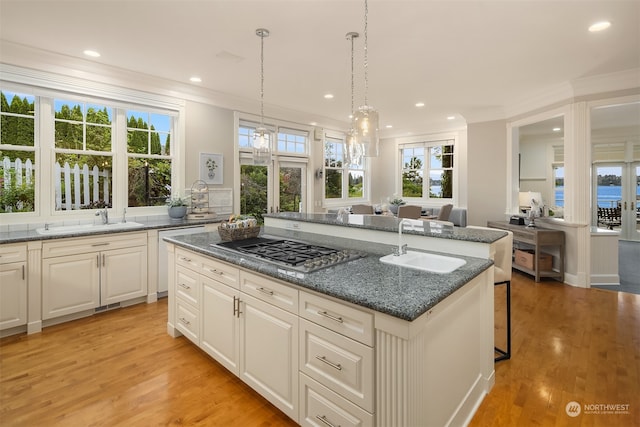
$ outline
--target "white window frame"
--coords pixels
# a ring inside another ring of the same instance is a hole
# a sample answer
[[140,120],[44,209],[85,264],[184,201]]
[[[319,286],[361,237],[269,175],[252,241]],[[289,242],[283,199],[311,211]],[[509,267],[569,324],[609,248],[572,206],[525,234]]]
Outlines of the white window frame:
[[[332,208],[350,206],[353,204],[366,203],[370,203],[371,192],[370,187],[370,163],[366,156],[363,160],[361,168],[351,168],[343,163],[341,170],[342,172],[342,189],[341,193],[344,197],[327,199],[325,196],[325,188],[327,169],[325,159],[325,152],[324,148],[327,138],[341,141],[344,146],[346,138],[346,134],[342,132],[330,130],[326,130],[323,135],[322,144],[322,169],[323,173],[322,184],[322,204],[324,208]],[[349,198],[349,175],[351,171],[363,172],[363,193],[362,197]],[[332,170],[337,168],[328,168]]]
[[[417,204],[423,206],[429,206],[438,207],[450,203],[456,205],[459,195],[459,187],[460,175],[459,168],[460,161],[459,138],[456,133],[437,134],[425,135],[407,138],[400,138],[396,140],[396,154],[395,194],[410,204]],[[452,198],[433,198],[429,197],[429,178],[430,162],[429,147],[451,145],[454,147],[453,158],[453,175]],[[423,171],[423,197],[407,197],[401,196],[402,192],[402,176],[404,169],[402,154],[402,148],[423,147],[425,150],[425,159]]]
[[[115,196],[110,211],[115,216],[121,216],[127,203],[128,193],[126,180],[127,166],[126,137],[126,121],[124,111],[131,109],[174,115],[174,125],[171,142],[172,158],[172,188],[184,188],[184,158],[185,148],[183,143],[185,132],[184,123],[185,101],[177,99],[138,91],[51,73],[44,71],[29,70],[0,63],[1,80],[0,86],[3,90],[34,95],[37,103],[35,137],[36,155],[35,212],[1,214],[2,222],[6,224],[40,223],[44,222],[76,219],[85,221],[94,219],[95,210],[55,211],[53,195],[54,125],[54,99],[74,100],[90,103],[104,104],[113,108],[114,133],[122,131],[124,138],[115,137],[117,142],[112,146],[114,161],[113,192]],[[139,207],[128,209],[127,214],[148,216],[157,215],[167,215],[166,205],[165,206]],[[122,111],[122,116],[116,110]]]

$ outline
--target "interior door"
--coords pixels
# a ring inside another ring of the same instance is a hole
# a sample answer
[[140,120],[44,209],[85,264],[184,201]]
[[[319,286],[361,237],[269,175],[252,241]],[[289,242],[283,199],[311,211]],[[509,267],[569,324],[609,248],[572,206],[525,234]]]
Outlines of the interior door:
[[628,185],[622,211],[623,219],[623,230],[622,234],[625,239],[631,240],[640,241],[640,162],[635,162],[628,165],[626,171],[628,176],[625,180]]
[[[597,208],[604,208],[608,210],[607,217],[603,217],[600,210],[594,212],[598,226],[620,232],[620,239],[631,240],[640,240],[640,212],[637,205],[640,200],[640,162],[629,163],[619,162],[598,165],[594,167],[594,176],[596,180],[594,199],[597,203]],[[619,218],[611,217],[612,209],[619,213]]]

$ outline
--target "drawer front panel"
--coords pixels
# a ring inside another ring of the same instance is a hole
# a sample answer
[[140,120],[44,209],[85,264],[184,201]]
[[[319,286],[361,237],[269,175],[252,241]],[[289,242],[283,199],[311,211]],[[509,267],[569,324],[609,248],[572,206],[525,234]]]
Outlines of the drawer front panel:
[[195,272],[189,269],[179,266],[176,269],[176,275],[175,292],[177,297],[192,305],[195,308],[197,308],[200,300],[199,296],[200,292],[199,279],[199,275]]
[[147,245],[147,233],[118,233],[118,234],[96,237],[62,239],[43,243],[42,246],[42,258],[48,258],[69,255],[83,254],[87,253]]
[[199,273],[202,268],[203,258],[197,255],[192,252],[177,248],[176,251],[176,264],[194,270]]
[[208,258],[204,258],[202,265],[202,273],[203,275],[236,289],[239,289],[239,269],[234,266]]
[[305,318],[313,322],[326,327],[334,331],[356,340],[368,346],[373,346],[373,314],[356,309],[334,301],[304,292],[300,292],[300,315]]
[[301,319],[300,328],[300,341],[301,370],[315,380],[368,411],[373,413],[373,396],[374,354],[373,349],[362,344],[307,321]]
[[300,374],[301,405],[300,412],[300,424],[303,426],[326,427],[331,425],[335,426],[350,427],[369,427],[373,426],[373,416],[356,405],[338,395],[310,378],[304,374]]
[[20,244],[10,244],[8,245],[0,245],[0,264],[5,264],[17,262],[21,262],[26,261],[27,257],[27,249],[26,245]]
[[179,301],[177,302],[176,319],[176,328],[185,336],[190,340],[197,345],[199,345],[199,318],[198,311],[187,305],[183,304]]
[[296,315],[298,314],[298,290],[289,286],[276,282],[267,278],[243,271],[240,273],[241,283],[241,291]]

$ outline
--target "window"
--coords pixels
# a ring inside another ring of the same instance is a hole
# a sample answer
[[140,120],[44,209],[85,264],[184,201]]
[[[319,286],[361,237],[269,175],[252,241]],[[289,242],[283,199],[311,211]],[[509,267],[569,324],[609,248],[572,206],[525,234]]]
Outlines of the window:
[[126,112],[127,122],[127,139],[128,203],[129,207],[164,205],[171,194],[172,165],[171,148],[171,139],[173,118],[169,115],[130,110]]
[[290,127],[270,124],[264,125],[270,132],[266,134],[270,141],[276,140],[273,148],[272,162],[268,165],[254,165],[251,156],[254,132],[259,123],[246,120],[239,120],[238,129],[238,148],[240,152],[240,213],[254,215],[261,223],[263,214],[267,212],[284,211],[304,211],[306,198],[306,164],[308,160],[309,142],[309,131]]
[[405,144],[400,145],[400,152],[402,176],[402,197],[411,197],[427,199],[452,199],[454,184],[454,145],[452,140]]
[[55,193],[55,211],[111,207],[113,183],[113,141],[112,108],[102,105],[55,99],[54,104],[54,145],[55,153],[53,182]]
[[344,153],[343,151],[344,137],[333,136],[325,135],[324,154],[325,195],[325,200],[335,202],[340,201],[351,202],[356,199],[361,199],[365,198],[365,167],[362,165],[348,165],[344,164]]
[[[0,214],[31,212],[42,217],[54,215],[81,215],[81,210],[87,209],[162,206],[171,193],[172,181],[177,179],[172,169],[175,159],[174,138],[179,106],[164,98],[150,101],[162,106],[127,109],[127,101],[96,99],[77,93],[70,93],[23,84],[2,82],[0,115],[1,119],[0,159],[2,166],[2,180],[0,184]],[[22,217],[6,215],[9,222],[20,221]],[[132,94],[117,92],[127,99]],[[47,79],[41,86],[46,87]]]
[[2,90],[1,95],[0,118],[0,156],[2,172],[0,187],[0,213],[23,212],[33,212],[35,208],[35,175],[36,171],[35,154],[36,143],[35,138],[35,121],[36,99],[34,95],[11,92]]

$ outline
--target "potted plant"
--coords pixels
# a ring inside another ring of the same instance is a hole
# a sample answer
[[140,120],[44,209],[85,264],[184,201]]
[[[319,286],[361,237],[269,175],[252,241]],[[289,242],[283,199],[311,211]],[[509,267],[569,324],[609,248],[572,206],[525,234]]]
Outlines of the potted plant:
[[398,207],[406,204],[406,202],[400,198],[394,195],[394,197],[390,199],[388,197],[389,205],[389,210],[395,215],[397,215],[398,211]]
[[182,219],[186,215],[188,206],[186,202],[183,198],[177,197],[172,197],[167,201],[168,209],[168,214],[170,218],[175,219]]

